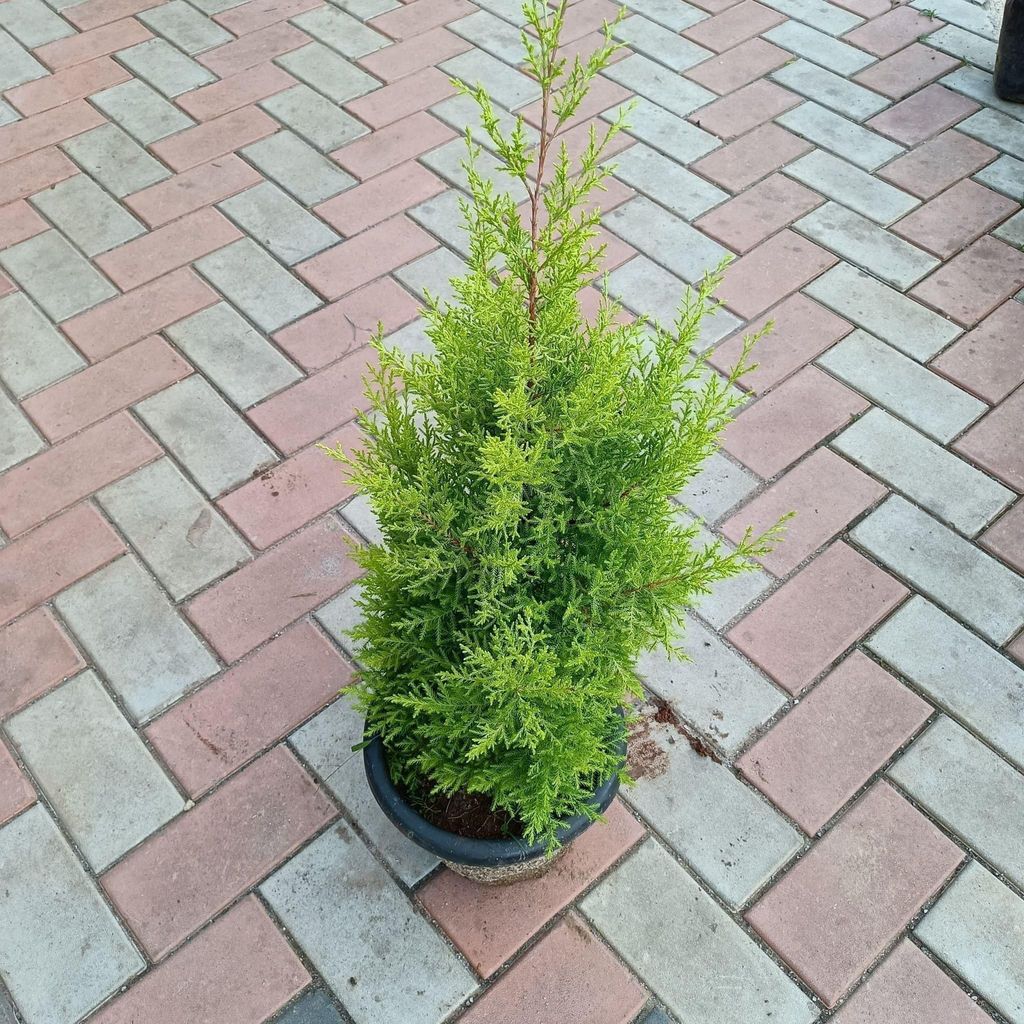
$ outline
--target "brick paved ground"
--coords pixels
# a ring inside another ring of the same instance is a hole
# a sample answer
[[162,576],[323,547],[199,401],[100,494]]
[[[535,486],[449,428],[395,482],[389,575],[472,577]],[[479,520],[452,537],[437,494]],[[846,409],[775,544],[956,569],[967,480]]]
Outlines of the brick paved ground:
[[[292,1024],[512,1024],[810,1024],[1024,1023],[1024,387],[1024,110],[992,96],[993,33],[983,11],[965,0],[693,0],[633,0],[620,32],[631,48],[596,85],[584,115],[596,120],[633,95],[639,98],[604,205],[613,292],[629,307],[668,317],[682,288],[729,251],[736,256],[705,338],[715,368],[730,366],[741,329],[774,318],[744,412],[682,503],[726,539],[797,508],[787,541],[756,571],[702,601],[688,632],[689,664],[642,658],[643,682],[717,753],[701,757],[673,728],[647,723],[642,779],[544,880],[485,891],[441,869],[381,820],[350,749],[360,724],[336,694],[353,672],[340,632],[352,620],[354,568],[342,539],[375,536],[371,514],[314,447],[321,438],[351,444],[369,327],[380,317],[403,347],[423,346],[417,306],[460,268],[460,131],[470,113],[447,76],[484,80],[502,106],[536,120],[535,87],[518,69],[517,0],[4,0],[0,23],[0,899],[0,1022]],[[570,13],[567,50],[587,49],[612,2],[579,0]]]

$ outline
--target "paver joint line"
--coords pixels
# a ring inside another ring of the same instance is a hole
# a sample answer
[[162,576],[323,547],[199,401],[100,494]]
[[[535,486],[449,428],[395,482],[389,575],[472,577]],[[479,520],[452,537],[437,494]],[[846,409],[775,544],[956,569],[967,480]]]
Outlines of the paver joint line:
[[[615,170],[599,200],[610,293],[632,314],[672,324],[681,294],[728,257],[718,310],[700,329],[708,373],[729,374],[747,334],[772,321],[721,447],[675,499],[704,542],[736,543],[795,509],[785,540],[748,575],[726,581],[687,612],[683,661],[646,651],[635,666],[647,700],[676,716],[645,734],[651,767],[545,878],[496,891],[460,879],[394,829],[374,802],[356,751],[363,725],[345,690],[358,672],[359,569],[344,545],[382,539],[373,510],[316,445],[354,446],[376,324],[405,353],[429,353],[421,305],[465,271],[463,132],[474,111],[449,78],[484,84],[504,125],[517,113],[536,137],[539,87],[522,69],[518,0],[5,0],[0,1],[0,880],[0,1024],[178,1024],[185,1018],[231,1024],[658,1024],[811,1024],[836,1005],[835,1024],[1024,1024],[1024,856],[1024,197],[1024,109],[992,93],[995,34],[985,7],[970,0],[628,0],[620,57],[604,71],[564,138],[573,155],[633,99],[631,126],[608,155]],[[565,53],[588,50],[617,9],[614,0],[575,0],[568,9]],[[496,167],[491,141],[480,136],[484,173]],[[593,286],[580,297],[588,316],[598,308]]]

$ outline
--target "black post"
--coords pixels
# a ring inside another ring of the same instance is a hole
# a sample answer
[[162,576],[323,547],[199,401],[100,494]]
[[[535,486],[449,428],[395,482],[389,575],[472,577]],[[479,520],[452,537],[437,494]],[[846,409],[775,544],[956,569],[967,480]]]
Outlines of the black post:
[[1024,103],[1024,0],[1006,0],[994,72],[994,90],[1002,100]]

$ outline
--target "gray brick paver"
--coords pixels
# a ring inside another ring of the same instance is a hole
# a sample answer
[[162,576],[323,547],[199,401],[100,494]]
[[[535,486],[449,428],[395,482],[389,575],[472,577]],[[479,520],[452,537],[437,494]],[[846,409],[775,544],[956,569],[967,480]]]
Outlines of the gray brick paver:
[[889,775],[918,803],[1020,888],[1024,888],[1024,847],[1019,840],[1024,833],[1024,781],[1021,774],[984,744],[948,718],[939,717],[889,769]]
[[247,562],[251,557],[248,549],[218,513],[168,459],[160,459],[99,492],[96,499],[175,600],[180,601],[214,580]]
[[855,330],[817,359],[818,364],[874,402],[899,416],[921,431],[943,443],[948,443],[984,414],[988,408],[984,403],[891,346],[862,330]]
[[851,536],[859,545],[913,585],[916,589],[932,598],[995,643],[1006,643],[1024,624],[1024,578],[1011,570],[903,498],[893,495],[852,531]]
[[143,81],[139,79],[135,79],[95,94],[90,98],[92,103],[136,140],[144,146],[193,126],[195,122]]
[[815,150],[784,167],[784,173],[847,207],[880,224],[888,224],[898,219],[919,205],[920,200],[854,165],[823,150]]
[[108,123],[66,141],[61,146],[79,166],[116,197],[120,198],[166,179],[172,173],[142,148],[125,132],[115,124]]
[[712,51],[698,45],[640,14],[635,14],[621,22],[615,32],[616,38],[629,44],[632,50],[645,55],[675,72],[681,72],[713,56]]
[[356,824],[402,881],[411,886],[417,883],[438,865],[439,859],[416,845],[394,827],[378,806],[369,789],[364,770],[362,752],[353,752],[352,747],[362,739],[362,716],[353,709],[344,695],[290,737],[290,743],[317,774]]
[[958,326],[917,302],[849,264],[840,263],[823,274],[804,289],[807,294],[873,335],[887,342],[895,348],[921,362],[928,360],[957,338],[961,332]]
[[776,119],[780,125],[868,171],[873,171],[905,152],[901,146],[825,107],[811,101],[808,101],[786,112]]
[[582,901],[583,912],[648,986],[680,1020],[699,1021],[703,1024],[809,1024],[818,1017],[818,1009],[792,982],[656,842],[648,840]]
[[228,304],[221,302],[179,322],[167,330],[168,336],[192,362],[240,408],[247,408],[299,379],[302,375],[283,355]]
[[368,133],[367,127],[303,82],[261,101],[260,107],[323,153],[330,152]]
[[602,222],[608,229],[641,251],[648,251],[651,257],[662,266],[685,281],[695,285],[708,272],[733,255],[730,251],[692,226],[684,220],[671,214],[644,196],[639,196],[603,215]]
[[683,117],[712,102],[717,98],[716,94],[674,73],[663,65],[640,53],[634,53],[607,69],[604,76]]
[[91,671],[86,671],[42,698],[7,722],[7,730],[61,819],[97,873],[183,810],[185,802]]
[[871,410],[831,441],[832,447],[893,488],[969,537],[975,536],[1015,499],[1013,492],[912,428],[881,409]]
[[4,392],[0,390],[0,471],[8,468],[37,453],[46,446],[43,440],[17,406]]
[[140,13],[138,17],[141,22],[188,55],[192,56],[219,45],[232,41],[233,36],[184,0],[170,0],[170,2]]
[[5,341],[0,347],[0,378],[18,398],[63,378],[86,365],[84,360],[24,294],[14,293],[0,299],[0,337]]
[[626,793],[624,798],[652,825],[692,871],[700,877],[733,909],[742,904],[797,853],[803,844],[801,834],[752,789],[739,780],[728,768],[697,752],[669,726],[652,726],[647,742],[655,744],[666,762],[652,769],[636,788]]
[[5,981],[28,1024],[74,1024],[147,966],[98,893],[94,881],[88,877],[42,805],[36,805],[0,829],[0,875],[3,879],[0,908],[5,925],[0,930],[0,957]]
[[201,375],[194,374],[139,404],[135,409],[149,428],[188,471],[208,496],[215,497],[241,483],[276,461],[274,453],[237,412],[220,397]]
[[[477,988],[472,974],[414,907],[347,823],[335,824],[267,880],[259,889],[296,941],[344,1003],[356,1024],[375,1024],[382,1020],[400,1020],[405,1024],[437,1024]],[[387,925],[387,941],[381,941],[384,921]]]
[[265,181],[218,204],[222,211],[257,242],[284,263],[290,266],[312,256],[341,241],[340,236],[317,217],[308,212],[273,183]]
[[839,75],[852,75],[875,61],[873,56],[824,32],[795,20],[790,20],[762,33],[763,38]]
[[1020,767],[1024,769],[1024,670],[921,596],[914,596],[866,641],[868,648],[908,679],[947,712],[965,724]]
[[773,72],[771,78],[781,85],[849,118],[860,121],[878,113],[891,103],[888,99],[835,73],[807,60],[798,59]]
[[245,237],[197,261],[196,268],[228,299],[265,331],[272,332],[320,306],[321,300],[251,239]]
[[[0,264],[51,318],[59,323],[117,294],[116,290],[57,230],[49,230],[0,252]],[[54,280],[62,282],[59,290],[53,287]]]
[[940,260],[880,227],[871,220],[831,200],[794,223],[795,229],[830,249],[847,261],[868,271],[885,282],[904,292],[940,265]]
[[[207,69],[190,58],[165,39],[153,38],[121,51],[117,55],[120,62],[162,94],[170,99],[216,80],[215,76]],[[230,35],[225,33],[226,38],[230,40]]]
[[352,185],[354,179],[292,132],[281,131],[244,148],[241,153],[262,172],[301,202],[309,206],[332,197]]
[[213,675],[219,666],[175,610],[164,593],[133,558],[126,555],[64,591],[54,602],[61,616],[137,721],[146,721],[192,687]]
[[1024,932],[1024,900],[977,863],[970,863],[915,929],[915,933],[928,947],[972,988],[986,999],[1013,1024],[1024,1024],[1024,958],[1020,957],[1021,937]]
[[90,257],[100,254],[144,233],[146,228],[87,175],[79,174],[67,179],[31,197],[32,204],[42,213],[72,242]]

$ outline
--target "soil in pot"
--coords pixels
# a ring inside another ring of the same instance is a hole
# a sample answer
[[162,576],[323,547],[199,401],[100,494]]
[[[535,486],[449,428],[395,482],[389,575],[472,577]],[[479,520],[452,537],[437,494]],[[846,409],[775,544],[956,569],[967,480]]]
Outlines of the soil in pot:
[[426,820],[437,827],[465,838],[482,839],[521,838],[524,830],[521,822],[506,812],[492,808],[489,798],[482,794],[457,793],[450,796],[431,792],[425,785],[419,794],[405,793],[406,798]]

